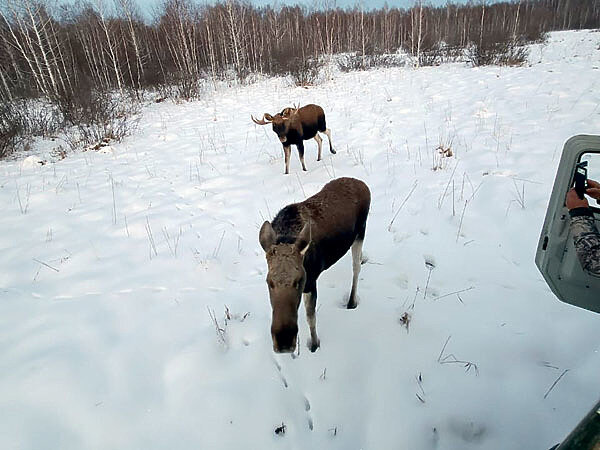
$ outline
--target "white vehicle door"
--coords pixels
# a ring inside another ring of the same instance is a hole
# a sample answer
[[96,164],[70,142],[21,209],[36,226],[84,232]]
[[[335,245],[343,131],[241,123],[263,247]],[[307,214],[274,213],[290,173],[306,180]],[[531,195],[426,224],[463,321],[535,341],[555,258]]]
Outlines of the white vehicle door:
[[[569,226],[570,220],[569,212],[565,205],[566,192],[573,186],[574,175],[577,164],[582,161],[588,161],[588,178],[593,180],[600,181],[600,136],[580,135],[569,139],[565,144],[555,180],[543,227],[538,244],[536,256],[536,264],[550,288],[561,301],[596,312],[600,312],[600,276],[592,274],[583,269],[577,256]],[[592,199],[588,197],[588,201],[594,213],[596,227],[600,229],[600,206]]]

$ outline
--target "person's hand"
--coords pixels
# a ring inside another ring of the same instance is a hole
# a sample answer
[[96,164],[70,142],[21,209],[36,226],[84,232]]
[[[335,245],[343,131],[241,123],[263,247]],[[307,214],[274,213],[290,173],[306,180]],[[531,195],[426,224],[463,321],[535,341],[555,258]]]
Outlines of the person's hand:
[[591,197],[597,200],[600,200],[600,183],[596,181],[589,179],[588,178],[587,183],[588,186],[585,193]]
[[[570,210],[577,208],[584,207],[590,207],[586,198],[580,199],[576,192],[574,188],[573,188],[568,191],[566,198],[566,207]],[[598,183],[595,184],[599,187]]]

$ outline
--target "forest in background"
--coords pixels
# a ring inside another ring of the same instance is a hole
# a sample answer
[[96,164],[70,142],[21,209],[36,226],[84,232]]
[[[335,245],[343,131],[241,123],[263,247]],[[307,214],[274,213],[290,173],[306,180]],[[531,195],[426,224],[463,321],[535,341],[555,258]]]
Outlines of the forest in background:
[[394,57],[401,51],[413,66],[432,65],[461,58],[474,65],[497,64],[520,65],[527,59],[526,43],[543,41],[547,31],[600,28],[600,0],[526,0],[496,3],[481,2],[433,7],[419,0],[409,9],[387,8],[366,11],[360,7],[346,8],[260,7],[238,0],[229,0],[210,5],[199,5],[189,0],[165,0],[155,12],[152,21],[145,21],[135,0],[101,0],[58,5],[43,1],[23,0],[5,0],[0,11],[0,158],[28,144],[32,136],[49,136],[68,129],[66,143],[72,148],[120,139],[131,131],[127,118],[136,112],[149,91],[158,100],[199,98],[206,81],[228,79],[246,83],[255,75],[290,75],[295,84],[304,85],[316,82],[322,65],[336,55],[345,55],[336,59],[341,70],[362,70],[372,67],[405,64],[407,60]]

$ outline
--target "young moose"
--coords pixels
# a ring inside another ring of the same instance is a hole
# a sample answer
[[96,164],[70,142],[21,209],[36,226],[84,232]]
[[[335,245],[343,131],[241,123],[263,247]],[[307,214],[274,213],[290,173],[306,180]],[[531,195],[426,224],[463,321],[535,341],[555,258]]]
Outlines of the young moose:
[[320,274],[334,264],[352,247],[353,280],[347,309],[356,308],[356,289],[361,265],[362,249],[370,203],[370,191],[364,182],[351,178],[340,178],[327,183],[321,191],[302,202],[286,206],[277,214],[272,223],[265,221],[259,233],[259,241],[266,254],[268,268],[267,283],[273,312],[271,330],[274,352],[291,352],[295,351],[298,329],[298,310],[303,293],[310,336],[309,348],[313,353],[320,345],[316,330],[315,312],[317,297],[317,279]]
[[262,119],[258,120],[252,116],[251,117],[254,123],[261,125],[272,123],[273,130],[278,135],[279,139],[283,146],[285,158],[285,174],[289,174],[289,166],[291,151],[291,145],[296,145],[303,170],[307,171],[304,160],[304,146],[303,141],[314,138],[317,142],[318,146],[318,156],[317,161],[321,161],[322,149],[322,139],[318,132],[325,133],[328,137],[330,152],[335,155],[336,151],[332,148],[331,139],[331,132],[326,126],[325,115],[323,109],[319,106],[314,104],[310,104],[300,108],[286,108],[274,116],[267,113],[264,114]]

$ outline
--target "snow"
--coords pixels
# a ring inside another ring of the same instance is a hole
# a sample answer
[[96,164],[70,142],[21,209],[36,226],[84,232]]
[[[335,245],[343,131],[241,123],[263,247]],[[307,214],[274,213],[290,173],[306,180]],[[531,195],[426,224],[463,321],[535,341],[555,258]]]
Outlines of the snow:
[[[287,79],[269,79],[247,86],[220,87],[196,103],[147,105],[136,134],[102,152],[85,151],[51,162],[42,143],[34,156],[0,162],[0,447],[8,449],[109,449],[113,448],[178,449],[389,449],[547,449],[564,437],[598,399],[600,316],[557,301],[534,266],[535,251],[563,143],[572,135],[600,133],[600,32],[553,32],[548,43],[532,46],[529,66],[472,68],[462,64],[333,74],[325,83],[307,89],[292,87]],[[349,254],[320,277],[317,323],[322,348],[311,354],[305,346],[309,327],[300,311],[300,356],[276,355],[271,349],[269,300],[265,283],[266,262],[258,241],[259,226],[284,206],[317,192],[328,180],[341,176],[359,177],[370,186],[372,197],[356,311],[343,309],[352,280]],[[274,113],[293,103],[317,103],[324,107],[337,155],[330,154],[325,139],[322,162],[316,162],[316,142],[306,142],[306,173],[293,149],[290,175],[284,176],[283,151],[272,130],[252,124],[250,114]],[[442,159],[437,147],[451,148],[453,156]],[[405,312],[410,316],[408,328],[400,322]],[[284,423],[285,434],[274,433]]]
[[21,167],[25,169],[29,169],[45,164],[45,161],[38,156],[34,155],[30,155],[22,160]]

